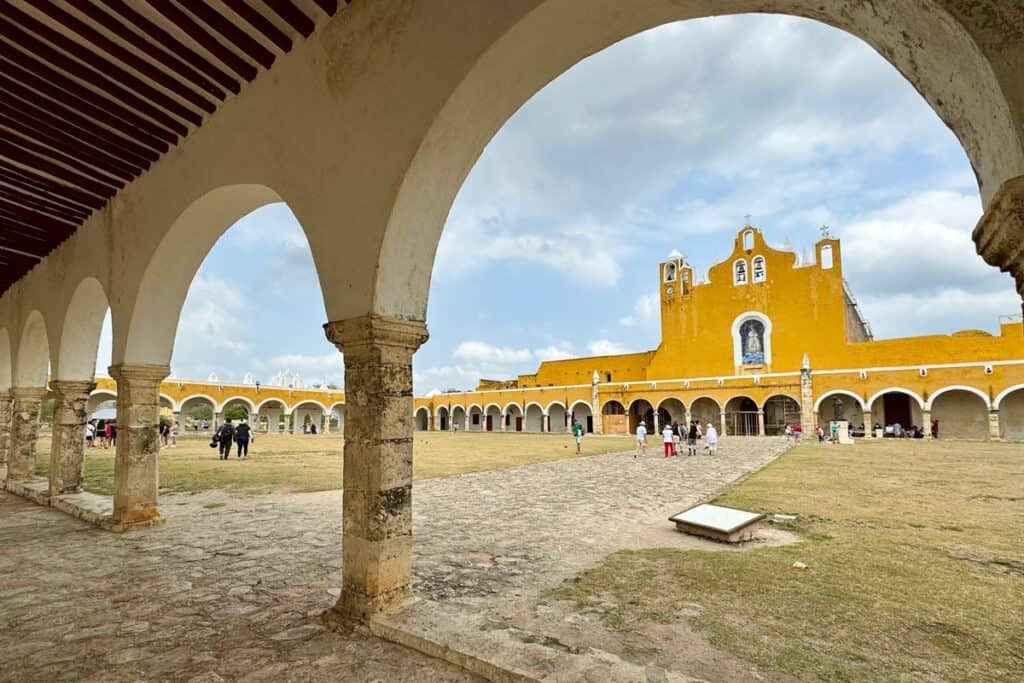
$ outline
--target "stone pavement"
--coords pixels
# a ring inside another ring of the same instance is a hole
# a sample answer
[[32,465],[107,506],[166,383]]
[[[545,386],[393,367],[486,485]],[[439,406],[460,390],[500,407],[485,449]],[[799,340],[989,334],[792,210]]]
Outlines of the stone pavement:
[[[321,615],[336,601],[340,569],[341,492],[241,497],[219,492],[162,498],[165,527],[118,536],[5,493],[0,493],[0,649],[5,655],[0,680],[200,680],[245,680],[461,681],[474,679],[456,667],[370,636],[337,633]],[[671,545],[680,539],[665,517],[707,497],[779,455],[785,444],[777,439],[725,439],[717,456],[664,462],[659,455],[635,460],[628,454],[607,455],[417,482],[414,489],[416,547],[415,590],[426,598],[466,607],[495,621],[535,608],[537,594],[620,548]]]

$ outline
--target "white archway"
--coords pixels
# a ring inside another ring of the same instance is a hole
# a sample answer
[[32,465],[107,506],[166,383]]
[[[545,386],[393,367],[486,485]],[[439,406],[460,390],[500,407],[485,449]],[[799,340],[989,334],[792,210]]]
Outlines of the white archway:
[[547,406],[546,412],[548,419],[548,430],[553,433],[564,433],[568,430],[567,419],[568,413],[563,403],[559,401],[554,401]]
[[861,396],[851,391],[839,389],[830,389],[817,398],[813,406],[814,412],[817,413],[825,399],[834,395],[842,395],[850,398],[855,401],[862,411],[866,410],[868,405]]
[[928,403],[933,425],[922,425],[926,430],[934,426],[938,429],[935,435],[939,438],[985,440],[989,439],[989,396],[971,387],[946,387],[930,395]]
[[428,408],[424,407],[419,407],[414,414],[414,431],[427,431],[429,428],[429,424],[430,412]]
[[28,316],[22,328],[21,336],[16,353],[14,375],[14,386],[21,388],[42,388],[46,386],[49,372],[50,358],[50,347],[46,327],[42,314],[35,309]]
[[587,433],[593,433],[594,430],[592,408],[589,402],[582,400],[577,400],[571,406],[568,412],[570,427],[574,420],[578,422],[582,425]]
[[936,399],[946,393],[953,391],[961,391],[973,394],[980,398],[984,403],[987,410],[990,406],[991,401],[988,394],[981,390],[967,385],[951,385],[939,389],[931,393],[925,403],[925,409],[930,410],[934,404]]
[[540,404],[536,402],[531,402],[527,404],[524,416],[524,431],[532,433],[537,433],[542,431],[543,427],[543,421],[544,411]]
[[900,387],[888,387],[875,393],[866,401],[866,405],[874,412],[874,402],[880,397],[888,393],[901,393],[913,398],[919,408],[925,409],[925,402],[919,394],[908,389]]
[[54,378],[61,380],[92,380],[96,372],[96,364],[101,332],[108,307],[108,300],[102,284],[95,278],[89,277],[81,281],[73,293],[66,310],[60,337],[57,364],[53,371]]

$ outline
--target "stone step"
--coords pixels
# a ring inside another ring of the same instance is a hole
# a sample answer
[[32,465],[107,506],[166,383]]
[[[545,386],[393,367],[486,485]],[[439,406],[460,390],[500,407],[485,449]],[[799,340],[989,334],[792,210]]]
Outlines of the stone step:
[[593,648],[580,648],[563,643],[552,637],[534,633],[486,617],[468,607],[426,600],[420,600],[398,611],[374,618],[370,625],[371,632],[381,638],[397,643],[459,666],[488,680],[500,683],[590,681],[643,683],[656,681],[666,683],[686,683],[700,680],[673,671],[628,662],[609,652]]

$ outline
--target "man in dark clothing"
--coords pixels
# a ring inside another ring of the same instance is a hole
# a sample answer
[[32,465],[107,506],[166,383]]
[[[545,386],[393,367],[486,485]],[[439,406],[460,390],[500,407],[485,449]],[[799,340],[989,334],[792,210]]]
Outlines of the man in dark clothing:
[[248,448],[251,436],[250,426],[245,422],[241,422],[235,430],[235,441],[237,445],[237,458],[247,458],[248,454]]
[[229,418],[218,430],[217,433],[219,444],[220,459],[224,460],[228,459],[235,434],[235,429]]

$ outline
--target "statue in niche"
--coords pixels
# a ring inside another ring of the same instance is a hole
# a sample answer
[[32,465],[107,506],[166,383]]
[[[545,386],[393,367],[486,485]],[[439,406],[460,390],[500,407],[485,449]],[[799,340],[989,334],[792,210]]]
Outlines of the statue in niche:
[[765,361],[764,325],[758,320],[747,320],[740,326],[740,338],[742,346],[742,362],[744,365],[753,364],[763,364]]
[[837,396],[832,399],[834,416],[834,420],[838,421],[841,420],[843,411],[843,400]]

